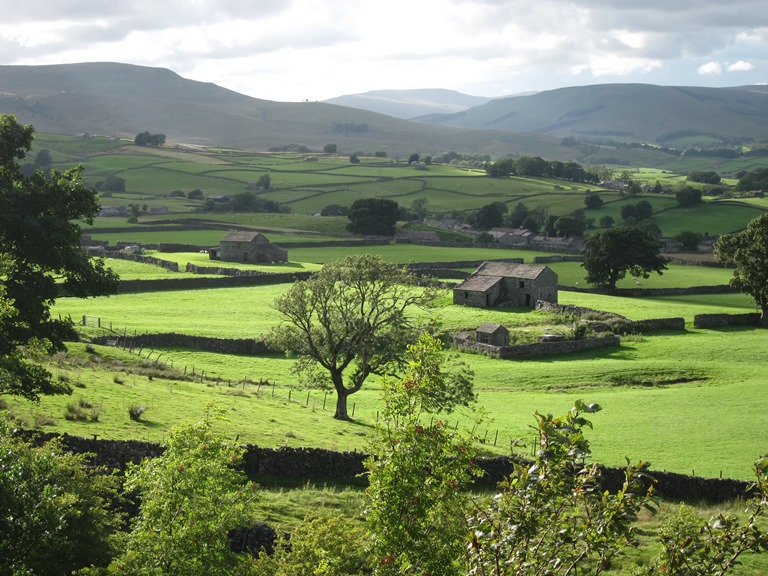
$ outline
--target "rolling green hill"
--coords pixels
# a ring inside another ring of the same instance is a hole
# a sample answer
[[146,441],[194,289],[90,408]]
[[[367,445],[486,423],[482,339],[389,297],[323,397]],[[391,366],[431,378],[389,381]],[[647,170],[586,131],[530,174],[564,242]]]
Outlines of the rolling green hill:
[[561,137],[574,136],[586,139],[609,139],[618,141],[655,142],[662,144],[676,144],[676,140],[686,138],[685,146],[709,145],[715,142],[739,142],[751,139],[762,142],[768,141],[768,94],[762,86],[750,86],[731,88],[714,88],[661,86],[637,84],[607,84],[557,89],[526,96],[501,99],[456,114],[428,117],[423,120],[442,124],[475,129],[491,129],[534,133]]
[[467,95],[452,90],[438,89],[413,89],[409,90],[379,90],[356,94],[340,96],[326,100],[323,102],[367,110],[400,118],[411,119],[433,113],[449,114],[463,111],[469,108],[487,103],[492,98]]
[[184,79],[169,70],[114,63],[84,63],[46,66],[0,66],[0,112],[14,114],[20,122],[34,125],[37,131],[67,134],[87,133],[132,138],[144,131],[166,134],[168,142],[254,150],[263,150],[284,145],[302,145],[320,151],[326,143],[336,143],[340,153],[385,151],[390,157],[407,156],[413,152],[432,153],[451,150],[499,155],[523,153],[565,160],[574,153],[559,144],[559,139],[485,130],[468,130],[407,121],[362,110],[316,102],[284,103],[252,98],[211,84]]

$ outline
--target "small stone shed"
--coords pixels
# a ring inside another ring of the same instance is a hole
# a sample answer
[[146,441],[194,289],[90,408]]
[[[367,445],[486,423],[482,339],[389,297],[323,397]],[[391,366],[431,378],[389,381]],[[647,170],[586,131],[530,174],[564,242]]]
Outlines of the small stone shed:
[[288,262],[288,254],[286,250],[272,243],[260,232],[248,231],[229,232],[220,242],[220,246],[209,251],[210,259],[233,262],[252,263],[277,262]]
[[534,308],[538,299],[557,304],[558,294],[558,275],[545,265],[518,264],[499,262],[483,262],[471,276],[453,289],[453,304],[489,308],[502,305],[523,306]]
[[509,343],[509,330],[502,325],[490,322],[485,322],[476,329],[476,342],[481,343],[497,346],[507,346]]

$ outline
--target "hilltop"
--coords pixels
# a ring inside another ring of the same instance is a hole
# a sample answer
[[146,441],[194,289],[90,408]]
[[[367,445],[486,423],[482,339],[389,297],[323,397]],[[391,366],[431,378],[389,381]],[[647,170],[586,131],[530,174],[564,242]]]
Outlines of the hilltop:
[[299,145],[320,151],[326,143],[336,143],[340,153],[383,150],[391,157],[407,155],[416,151],[467,151],[497,155],[524,153],[566,159],[570,153],[559,145],[559,140],[551,137],[533,138],[525,135],[486,130],[471,130],[406,121],[363,110],[318,102],[286,103],[257,99],[212,84],[185,79],[170,70],[115,63],[84,63],[40,66],[0,66],[0,112],[14,114],[20,122],[33,125],[37,131],[64,134],[88,133],[132,138],[143,131],[166,134],[168,141],[217,147],[263,150],[278,146]]
[[[495,157],[525,155],[595,164],[610,163],[637,166],[659,166],[669,170],[670,158],[649,149],[615,152],[616,143],[642,143],[682,149],[753,146],[768,141],[768,87],[701,88],[628,84],[612,84],[567,88],[491,100],[446,90],[386,90],[340,97],[324,102],[285,103],[253,98],[213,84],[185,79],[170,70],[115,63],[85,63],[41,66],[0,66],[0,112],[13,114],[23,123],[32,124],[38,132],[69,134],[86,133],[131,138],[144,131],[166,134],[169,145],[177,143],[258,151],[294,145],[317,151],[332,142],[341,154],[384,152],[391,158],[407,158],[411,153],[434,154],[450,151]],[[416,121],[393,117],[414,114],[431,109]],[[434,114],[434,110],[450,111],[463,108],[460,112]]]
[[768,86],[748,86],[729,88],[712,88],[646,85],[642,84],[605,84],[599,85],[563,88],[529,95],[497,99],[458,113],[424,116],[421,121],[472,129],[490,129],[531,133],[560,137],[575,137],[587,140],[606,140],[692,146],[724,145],[768,141]]
[[415,89],[411,90],[381,90],[371,91],[359,94],[345,95],[325,100],[323,102],[366,110],[404,119],[411,119],[432,114],[451,114],[461,112],[470,108],[486,104],[491,98],[464,94],[453,90],[439,89]]

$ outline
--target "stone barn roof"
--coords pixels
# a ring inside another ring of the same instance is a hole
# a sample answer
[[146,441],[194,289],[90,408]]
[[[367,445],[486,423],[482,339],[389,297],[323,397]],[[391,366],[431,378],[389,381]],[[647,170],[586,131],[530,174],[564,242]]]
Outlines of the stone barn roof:
[[536,279],[548,268],[544,265],[520,264],[500,262],[484,262],[474,273],[475,276],[483,276],[530,279]]
[[510,332],[503,326],[499,324],[491,322],[485,322],[478,327],[476,331],[477,333],[492,334],[499,332],[504,333]]
[[220,242],[249,242],[266,243],[270,241],[260,232],[248,231],[234,231],[228,233]]

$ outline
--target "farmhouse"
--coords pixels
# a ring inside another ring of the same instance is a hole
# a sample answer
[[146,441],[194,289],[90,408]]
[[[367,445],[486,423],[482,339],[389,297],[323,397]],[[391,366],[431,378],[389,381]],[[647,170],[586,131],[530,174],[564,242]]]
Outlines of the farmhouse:
[[209,250],[209,259],[236,262],[251,263],[270,262],[287,262],[288,258],[287,251],[272,243],[260,232],[237,231],[228,233],[220,242],[220,247]]
[[484,262],[473,274],[453,290],[453,304],[488,308],[501,305],[525,306],[533,308],[539,299],[557,304],[558,288],[558,275],[548,267],[543,265],[514,264],[501,262]]
[[488,232],[499,244],[506,245],[522,245],[529,244],[534,240],[535,234],[530,230],[522,228],[493,228]]

